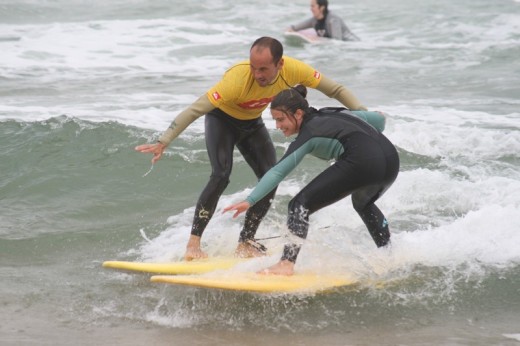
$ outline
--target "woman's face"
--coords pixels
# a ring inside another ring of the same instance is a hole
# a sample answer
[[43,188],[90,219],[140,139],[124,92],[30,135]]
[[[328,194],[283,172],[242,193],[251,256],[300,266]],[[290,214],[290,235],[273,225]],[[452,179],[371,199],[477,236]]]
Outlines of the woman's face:
[[288,114],[284,111],[275,109],[271,109],[272,116],[276,123],[276,128],[282,131],[285,137],[288,137],[295,134],[299,132],[304,113],[303,110],[298,109],[294,114],[294,117]]
[[317,20],[323,19],[324,15],[323,13],[324,11],[325,6],[320,6],[318,5],[316,0],[311,0],[310,4],[310,8],[314,18],[319,19]]

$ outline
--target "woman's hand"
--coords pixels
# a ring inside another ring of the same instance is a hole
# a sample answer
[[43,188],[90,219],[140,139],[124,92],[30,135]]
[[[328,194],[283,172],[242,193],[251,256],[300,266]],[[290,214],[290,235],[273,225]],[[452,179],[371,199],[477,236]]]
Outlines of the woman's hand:
[[233,218],[235,218],[243,212],[250,208],[250,203],[246,201],[242,201],[242,202],[237,203],[229,206],[223,209],[223,213],[234,210],[236,211],[234,215],[233,214]]

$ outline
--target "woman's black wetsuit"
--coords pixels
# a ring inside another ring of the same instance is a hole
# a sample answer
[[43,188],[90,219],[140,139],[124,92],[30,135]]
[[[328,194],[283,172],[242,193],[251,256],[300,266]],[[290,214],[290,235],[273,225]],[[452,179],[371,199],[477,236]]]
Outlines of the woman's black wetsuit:
[[[287,224],[291,233],[302,239],[307,238],[309,215],[322,208],[351,195],[354,208],[362,219],[378,248],[389,243],[390,235],[387,220],[374,202],[390,187],[397,177],[399,169],[399,159],[397,151],[390,141],[373,127],[346,110],[338,108],[326,108],[319,111],[311,108],[305,116],[298,135],[279,162],[261,180],[247,200],[252,206],[258,201],[298,165],[307,153],[325,159],[336,159],[335,163],[323,171],[298,193],[289,203]],[[294,242],[285,246],[282,258],[295,262],[301,245]]]
[[[228,185],[233,163],[233,152],[235,145],[259,179],[276,163],[276,154],[274,146],[261,117],[251,120],[240,120],[228,115],[220,109],[216,108],[205,115],[205,139],[212,170],[209,181],[199,197],[196,207],[191,234],[200,237],[213,215],[220,197]],[[275,187],[253,207],[248,210],[245,224],[240,234],[240,242],[252,240],[261,221],[266,214],[276,191]]]

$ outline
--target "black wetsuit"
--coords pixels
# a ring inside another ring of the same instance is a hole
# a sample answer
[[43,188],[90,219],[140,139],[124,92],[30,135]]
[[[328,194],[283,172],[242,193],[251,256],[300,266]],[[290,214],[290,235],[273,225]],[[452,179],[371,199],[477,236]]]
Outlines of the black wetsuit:
[[[335,163],[323,171],[298,193],[289,203],[287,224],[291,233],[302,239],[307,238],[309,215],[322,208],[351,195],[354,208],[365,224],[378,247],[388,244],[390,237],[388,222],[374,202],[390,187],[397,177],[399,169],[399,156],[393,144],[380,132],[345,109],[335,108],[326,108],[319,111],[311,108],[306,114],[298,135],[279,162],[263,177],[255,189],[247,199],[253,207],[273,186],[277,186],[283,178],[298,165],[307,153],[325,159],[336,159]],[[292,243],[285,246],[282,258],[295,262],[301,245]]]
[[[207,150],[212,169],[209,181],[199,197],[196,207],[191,234],[200,237],[213,215],[220,197],[229,183],[229,178],[232,170],[233,160],[233,152],[235,145],[259,179],[276,163],[276,154],[274,146],[261,117],[251,120],[241,120],[231,117],[221,110],[217,108],[207,114],[205,118],[205,135]],[[274,188],[253,207],[248,210],[245,220],[245,224],[240,234],[239,242],[253,240],[257,229],[261,221],[269,209],[270,201],[275,194],[276,188]]]

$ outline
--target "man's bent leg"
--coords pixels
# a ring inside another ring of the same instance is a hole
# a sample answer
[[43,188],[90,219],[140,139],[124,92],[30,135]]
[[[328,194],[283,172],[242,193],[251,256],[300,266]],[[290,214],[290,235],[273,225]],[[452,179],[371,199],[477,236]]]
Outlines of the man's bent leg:
[[[237,146],[244,157],[246,161],[253,170],[258,179],[259,179],[271,168],[276,164],[276,154],[274,146],[266,128],[263,123],[259,123],[257,129],[237,144]],[[276,188],[272,191],[247,211],[245,217],[244,225],[239,237],[239,248],[245,248],[250,250],[255,255],[261,255],[262,253],[247,245],[249,241],[254,241],[254,237],[261,222],[269,210],[276,191]]]
[[231,175],[233,151],[236,139],[235,134],[228,124],[221,117],[210,112],[205,116],[205,134],[207,151],[212,168],[212,172],[209,180],[198,200],[195,210],[192,227],[190,241],[188,242],[187,251],[185,256],[195,258],[205,257],[205,255],[200,249],[200,239],[206,227],[214,214],[219,199],[229,182],[230,173]]

